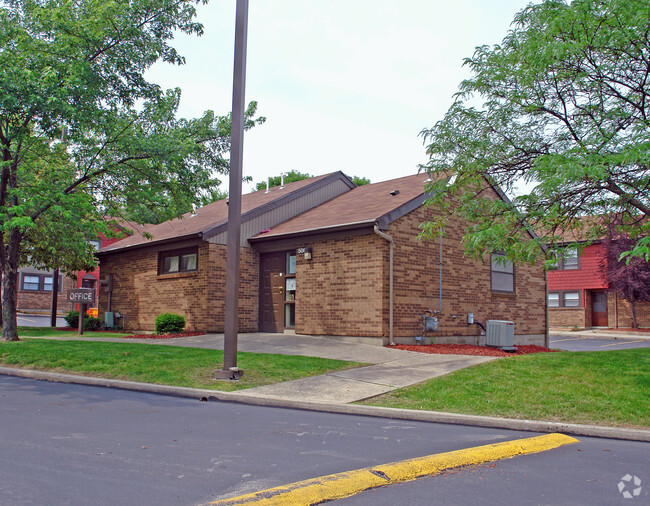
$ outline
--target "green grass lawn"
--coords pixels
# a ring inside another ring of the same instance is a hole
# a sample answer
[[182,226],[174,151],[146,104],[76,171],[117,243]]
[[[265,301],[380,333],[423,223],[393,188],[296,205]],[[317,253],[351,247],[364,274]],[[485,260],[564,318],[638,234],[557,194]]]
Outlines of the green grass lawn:
[[371,405],[513,418],[628,427],[650,428],[650,347],[606,352],[569,352],[526,355],[502,359],[479,365],[374,398],[363,402]]
[[244,372],[243,378],[237,382],[214,381],[215,370],[223,368],[223,351],[181,347],[152,345],[137,343],[122,343],[91,341],[66,341],[35,339],[14,342],[0,342],[0,365],[79,374],[91,376],[179,386],[231,391],[243,389],[356,367],[363,364],[352,362],[309,357],[238,352],[238,365]]
[[[74,337],[79,334],[75,331],[56,330],[56,329],[49,327],[36,327],[18,326],[18,333],[19,337],[47,337],[51,336],[56,337],[62,336],[65,337]],[[111,337],[122,338],[130,334],[127,333],[111,332],[98,332],[85,330],[83,336],[86,337]]]

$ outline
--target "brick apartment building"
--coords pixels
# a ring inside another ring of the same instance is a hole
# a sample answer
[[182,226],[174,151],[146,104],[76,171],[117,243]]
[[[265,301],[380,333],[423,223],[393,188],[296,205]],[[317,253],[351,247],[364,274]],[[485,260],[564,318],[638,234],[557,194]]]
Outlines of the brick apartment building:
[[[53,271],[49,271],[41,270],[30,267],[19,268],[18,277],[17,306],[18,310],[26,310],[49,311],[52,303],[53,275]],[[74,287],[74,281],[68,277],[60,274],[58,282],[57,301],[57,307],[59,311],[67,311],[71,309],[71,305],[66,299],[66,292]]]
[[[423,335],[422,314],[426,311],[438,311],[439,330],[425,334],[439,342],[478,342],[479,326],[467,324],[470,312],[479,323],[492,319],[515,321],[515,344],[542,343],[546,329],[545,282],[542,267],[505,264],[485,258],[483,262],[464,257],[460,241],[466,225],[458,220],[450,222],[442,241],[418,241],[419,225],[435,216],[435,209],[422,206],[427,197],[423,189],[425,176],[418,175],[356,187],[346,175],[338,172],[244,195],[242,199],[241,274],[239,305],[239,331],[244,332],[292,332],[311,335],[351,336],[360,342],[386,343],[392,333],[395,342],[414,343],[413,337]],[[177,220],[136,230],[135,234],[99,251],[102,277],[112,276],[112,293],[100,292],[99,315],[109,310],[124,315],[127,328],[152,331],[157,314],[168,311],[186,315],[189,329],[223,332],[225,292],[227,201],[217,201]]]
[[[32,267],[24,267],[19,269],[18,276],[17,309],[24,311],[42,311],[51,310],[53,281],[54,272],[36,269]],[[66,312],[72,309],[78,309],[78,305],[74,305],[68,301],[66,295],[69,290],[75,288],[94,288],[97,292],[99,285],[99,267],[91,271],[81,271],[77,272],[76,280],[59,273],[57,297],[57,308],[59,312]],[[110,245],[122,238],[111,238],[101,237],[91,241],[97,250]],[[125,224],[126,228],[134,226],[131,224]]]
[[[579,250],[575,248],[567,249],[556,270],[548,271],[548,284],[549,326],[560,328],[596,328],[600,327],[619,328],[632,328],[632,313],[630,304],[622,299],[616,294],[608,292],[608,284],[601,266],[604,254],[602,242],[595,242]],[[636,308],[638,327],[650,327],[650,303],[638,303]],[[575,239],[569,242],[575,243]]]

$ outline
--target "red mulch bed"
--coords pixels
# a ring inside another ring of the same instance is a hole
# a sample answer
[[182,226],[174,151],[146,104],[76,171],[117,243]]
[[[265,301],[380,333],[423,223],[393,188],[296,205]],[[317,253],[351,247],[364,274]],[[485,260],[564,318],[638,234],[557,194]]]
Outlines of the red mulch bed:
[[[54,330],[63,331],[77,332],[79,328],[75,328],[68,326],[64,326],[66,327],[55,327]],[[97,332],[107,332],[107,331],[103,329],[99,329],[91,330],[84,329],[84,333]],[[128,333],[128,331],[120,330],[112,330],[109,332],[118,333]]]
[[465,355],[486,356],[503,357],[535,353],[556,352],[561,350],[554,350],[536,345],[531,345],[517,346],[518,352],[506,352],[496,348],[487,347],[464,344],[441,344],[419,345],[398,345],[392,346],[388,345],[387,347],[404,350],[432,354],[444,354]]
[[193,332],[188,331],[184,332],[172,334],[135,334],[124,336],[124,338],[135,339],[169,339],[185,337],[204,335],[204,333],[198,332]]
[[[111,330],[110,332],[125,334],[129,334],[120,337],[127,339],[169,339],[202,335],[205,334],[200,332],[189,332],[191,331],[171,334],[130,334],[129,331]],[[54,330],[77,332],[79,330],[75,328],[69,327],[58,327]],[[99,329],[95,330],[84,330],[84,333],[101,332],[107,332],[106,330]]]

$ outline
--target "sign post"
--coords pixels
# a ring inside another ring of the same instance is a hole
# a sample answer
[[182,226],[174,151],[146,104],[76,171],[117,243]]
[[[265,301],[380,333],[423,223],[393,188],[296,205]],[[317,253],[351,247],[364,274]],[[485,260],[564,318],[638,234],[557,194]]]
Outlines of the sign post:
[[79,288],[77,289],[73,289],[68,291],[67,297],[70,302],[79,304],[79,320],[78,331],[79,335],[83,335],[83,322],[85,313],[87,309],[87,305],[95,303],[95,290],[90,288]]

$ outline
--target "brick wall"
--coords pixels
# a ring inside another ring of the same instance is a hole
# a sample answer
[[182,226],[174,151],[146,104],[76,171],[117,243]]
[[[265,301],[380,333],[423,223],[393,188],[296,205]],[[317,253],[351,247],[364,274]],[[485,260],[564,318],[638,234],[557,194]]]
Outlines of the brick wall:
[[[149,248],[104,255],[100,258],[101,276],[113,274],[112,311],[126,315],[126,327],[132,330],[153,330],[156,316],[164,312],[171,312],[183,315],[187,318],[187,330],[223,332],[225,297],[225,276],[226,246],[200,242],[198,246],[198,270],[194,272],[158,275],[158,256],[159,252],[193,245],[189,243],[170,246],[153,246]],[[242,287],[240,297],[239,327],[242,332],[257,331],[257,275],[259,259],[256,253],[248,248],[241,248]],[[107,309],[108,297],[106,292],[100,291],[99,304],[100,318]]]
[[581,307],[576,308],[549,308],[549,327],[583,328],[587,327],[585,309]]
[[[610,310],[608,316],[609,326],[613,328],[631,328],[633,323],[632,312],[631,305],[614,294],[609,294],[608,301],[608,307]],[[637,323],[640,328],[650,328],[650,302],[636,303],[636,311]]]
[[[451,219],[447,224],[442,243],[442,312],[439,316],[439,331],[425,334],[436,339],[452,336],[451,342],[475,342],[480,327],[466,324],[468,313],[473,313],[475,320],[484,324],[488,320],[510,320],[515,322],[516,342],[524,343],[529,341],[540,342],[545,332],[545,280],[542,267],[523,264],[515,266],[515,295],[491,292],[490,258],[486,258],[484,263],[464,256],[461,241],[465,227],[459,219]],[[426,310],[439,310],[440,262],[440,243],[438,238],[427,241],[417,240],[418,225],[435,217],[433,208],[420,208],[391,223],[389,232],[395,242],[395,336],[414,336],[423,334],[421,314]],[[529,340],[522,336],[534,336]]]
[[[591,292],[585,290],[582,296],[584,300],[584,307],[576,308],[549,308],[549,326],[561,328],[590,328],[592,324],[591,317]],[[631,305],[618,297],[613,293],[608,293],[608,327],[613,328],[632,328],[632,316]],[[640,328],[650,328],[650,303],[637,303],[636,314],[637,312],[637,322]]]
[[313,250],[313,259],[308,261],[298,254],[296,270],[297,288],[295,329],[297,333],[316,335],[338,335],[379,337],[386,335],[388,326],[387,272],[388,266],[388,247],[385,241],[372,233],[360,236],[352,236],[310,243]]
[[[28,309],[39,310],[51,310],[52,291],[42,291],[18,290],[17,297],[17,308],[20,310]],[[71,278],[63,276],[61,290],[57,296],[57,312],[65,312],[71,311],[72,305],[66,299],[68,290],[74,288],[74,283]],[[21,286],[19,278],[17,286]]]
[[[389,336],[389,244],[384,239],[369,231],[366,235],[349,236],[330,240],[308,242],[313,249],[313,260],[307,261],[298,256],[297,272],[296,333],[312,334],[383,337]],[[460,241],[464,230],[459,221],[450,221],[443,242],[443,271],[442,310],[439,332],[426,335],[452,342],[476,342],[479,331],[478,325],[467,325],[467,313],[473,312],[475,320],[485,323],[489,319],[513,320],[515,324],[519,343],[533,342],[542,343],[545,332],[545,281],[542,267],[516,266],[516,295],[506,295],[491,292],[490,264],[465,258]],[[395,241],[394,276],[394,336],[398,342],[414,342],[412,337],[422,334],[422,313],[426,310],[437,310],[439,303],[439,240],[421,242],[417,238],[419,224],[431,218],[431,211],[419,208],[391,224],[387,232]]]

